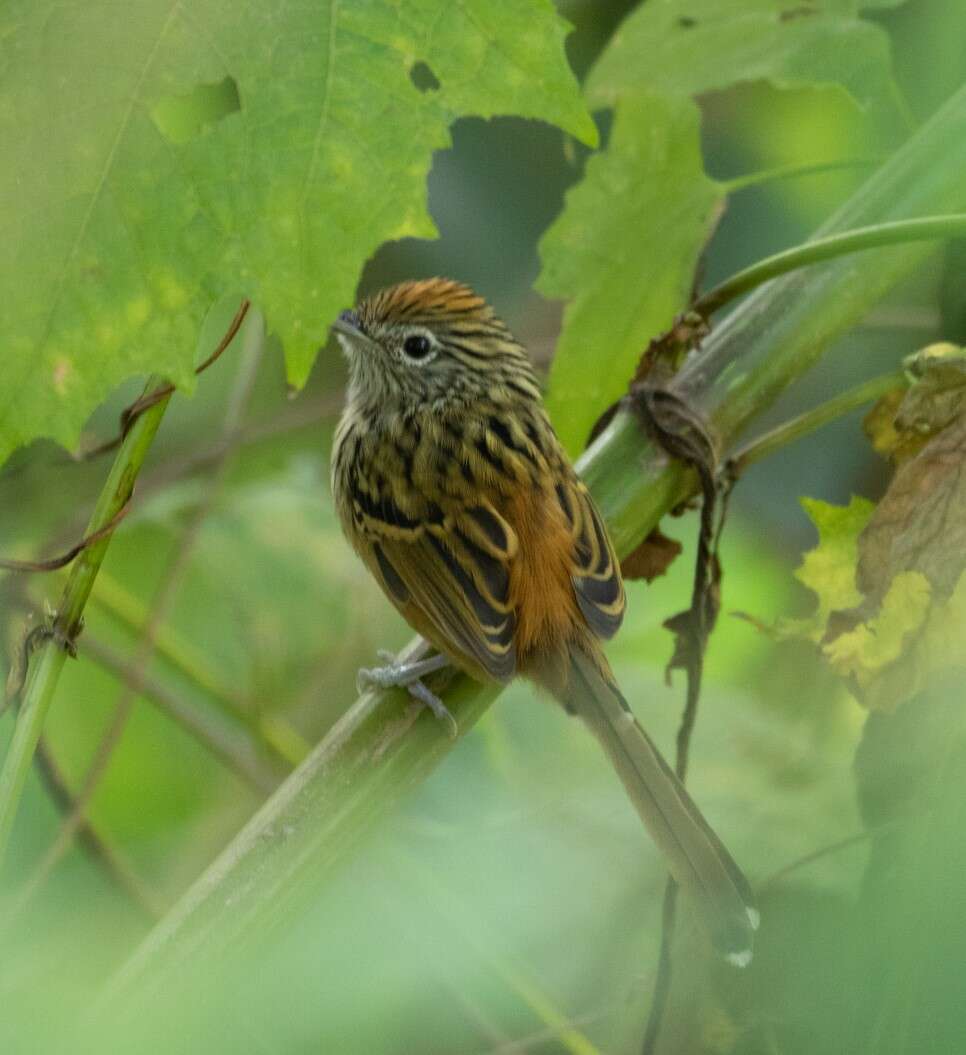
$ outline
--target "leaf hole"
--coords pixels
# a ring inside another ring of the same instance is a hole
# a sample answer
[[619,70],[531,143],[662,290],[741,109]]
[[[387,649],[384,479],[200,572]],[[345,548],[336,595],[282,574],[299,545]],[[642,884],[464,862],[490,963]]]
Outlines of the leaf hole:
[[429,65],[423,61],[418,61],[411,67],[409,72],[410,78],[413,84],[420,92],[437,91],[441,86],[440,82],[433,72]]
[[157,103],[151,113],[152,118],[163,135],[172,142],[179,145],[186,143],[231,114],[240,111],[241,105],[237,84],[233,77],[226,76],[221,82],[200,84],[185,94],[166,96]]

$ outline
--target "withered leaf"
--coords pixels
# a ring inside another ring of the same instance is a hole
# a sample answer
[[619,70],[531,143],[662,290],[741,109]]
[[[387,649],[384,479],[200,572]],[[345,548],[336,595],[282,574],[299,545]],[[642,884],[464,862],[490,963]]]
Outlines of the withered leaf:
[[[962,603],[966,588],[966,362],[960,349],[950,345],[930,347],[906,364],[916,379],[901,401],[894,419],[902,453],[889,487],[859,537],[855,582],[863,601],[851,612],[830,620],[821,648],[833,668],[846,677],[856,694],[870,707],[889,710],[926,688],[935,676],[966,666],[966,608]],[[918,450],[907,438],[919,436]]]
[[714,628],[720,611],[722,568],[717,554],[712,554],[707,581],[699,598],[695,599],[691,608],[677,613],[665,620],[662,625],[675,636],[673,652],[665,668],[665,680],[669,685],[672,672],[677,669],[688,670],[700,669],[707,640]]
[[[689,352],[693,350],[710,331],[710,327],[706,319],[694,312],[687,311],[677,317],[669,330],[650,341],[640,358],[629,385],[630,390],[647,380],[660,387],[670,381]],[[587,439],[588,445],[594,441],[608,425],[621,405],[621,401],[617,401],[605,409],[594,424]]]
[[877,446],[887,448],[897,467],[889,487],[876,508],[860,502],[841,509],[809,501],[804,506],[819,528],[820,544],[806,556],[796,575],[818,596],[818,609],[810,619],[781,621],[780,635],[811,639],[860,701],[871,709],[890,710],[942,680],[966,671],[966,356],[953,345],[934,345],[906,361],[911,387],[900,397],[892,393],[880,403],[870,428]]
[[642,580],[649,582],[666,573],[670,565],[681,554],[682,546],[680,542],[665,535],[658,528],[654,528],[648,535],[621,563],[622,576],[628,580]]
[[966,414],[930,439],[919,453],[898,467],[890,485],[860,537],[857,584],[868,602],[878,606],[895,576],[902,572],[915,571],[922,573],[928,581],[936,599],[947,600],[966,567]]
[[896,426],[896,416],[907,390],[907,386],[897,386],[878,399],[863,419],[863,429],[873,448],[877,453],[897,464],[916,454],[927,441],[928,437],[916,435],[909,437],[899,432]]
[[944,342],[928,346],[903,360],[909,385],[896,387],[880,399],[864,419],[865,431],[876,450],[898,466],[915,457],[932,437],[963,416],[966,406],[966,351],[956,345]]

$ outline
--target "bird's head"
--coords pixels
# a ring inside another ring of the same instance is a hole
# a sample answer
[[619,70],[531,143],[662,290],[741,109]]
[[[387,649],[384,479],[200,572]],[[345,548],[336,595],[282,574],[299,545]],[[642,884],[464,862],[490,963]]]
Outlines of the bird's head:
[[434,278],[400,284],[375,293],[339,316],[333,328],[348,359],[350,370],[350,399],[379,409],[444,411],[468,406],[477,401],[501,402],[519,398],[538,398],[539,390],[527,353],[484,299],[467,286],[449,279]]

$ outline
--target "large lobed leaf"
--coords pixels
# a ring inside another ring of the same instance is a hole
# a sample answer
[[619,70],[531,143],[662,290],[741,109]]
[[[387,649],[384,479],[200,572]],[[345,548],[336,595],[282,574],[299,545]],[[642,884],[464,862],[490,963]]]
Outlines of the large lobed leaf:
[[725,191],[705,175],[698,139],[698,112],[689,97],[750,80],[765,80],[780,88],[838,84],[863,106],[885,108],[893,97],[887,34],[856,16],[861,8],[895,5],[889,0],[877,4],[848,0],[825,0],[801,5],[785,0],[649,0],[634,9],[614,35],[588,76],[585,95],[592,107],[614,107],[614,131],[606,151],[589,162],[583,182],[568,195],[564,210],[541,241],[542,270],[537,287],[545,296],[569,300],[550,383],[549,406],[565,444],[574,454],[581,449],[597,416],[624,391],[648,339],[666,330],[687,303],[700,252],[711,234]]
[[[425,181],[433,151],[449,145],[448,125],[459,115],[509,113],[548,120],[592,144],[597,136],[563,54],[566,25],[547,0],[384,0],[307,2],[203,0],[187,5],[167,0],[68,2],[12,0],[0,14],[0,137],[5,155],[0,174],[0,364],[0,459],[40,434],[72,446],[89,411],[117,384],[134,373],[160,372],[189,389],[198,329],[205,310],[218,295],[238,289],[257,299],[284,342],[290,380],[303,384],[334,313],[351,301],[362,263],[385,239],[435,234],[426,209]],[[416,63],[428,63],[440,86],[420,92],[409,76]]]

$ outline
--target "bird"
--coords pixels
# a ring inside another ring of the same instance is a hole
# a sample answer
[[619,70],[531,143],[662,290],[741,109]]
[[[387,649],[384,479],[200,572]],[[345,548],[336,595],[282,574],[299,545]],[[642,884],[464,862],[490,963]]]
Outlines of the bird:
[[737,967],[749,964],[759,917],[748,881],[635,716],[621,692],[602,647],[619,629],[626,606],[620,566],[602,517],[572,465],[549,420],[537,376],[524,348],[484,298],[459,281],[439,277],[400,283],[370,295],[339,315],[332,327],[348,362],[348,386],[331,453],[331,483],[335,507],[349,543],[402,616],[436,650],[432,658],[360,672],[367,684],[404,686],[443,718],[449,713],[421,679],[444,665],[452,665],[479,681],[506,684],[518,675],[530,680],[583,720],[598,739],[633,804],[716,949]]

